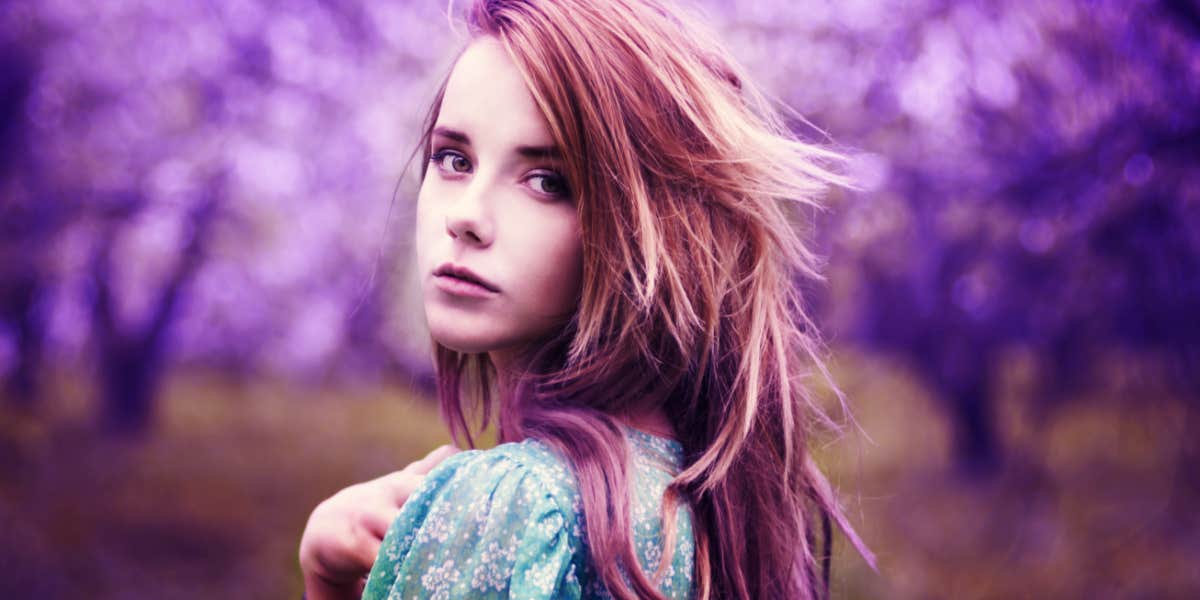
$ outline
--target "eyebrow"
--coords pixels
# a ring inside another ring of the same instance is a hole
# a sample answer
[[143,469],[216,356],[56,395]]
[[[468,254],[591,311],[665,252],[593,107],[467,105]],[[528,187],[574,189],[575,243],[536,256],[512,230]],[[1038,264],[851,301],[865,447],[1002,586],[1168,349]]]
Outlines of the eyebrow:
[[[516,153],[525,158],[532,159],[555,160],[562,160],[562,153],[556,146],[550,145],[536,146],[538,145],[523,145],[516,148]],[[442,126],[437,126],[432,131],[433,134],[468,146],[471,144],[469,135],[461,131]]]

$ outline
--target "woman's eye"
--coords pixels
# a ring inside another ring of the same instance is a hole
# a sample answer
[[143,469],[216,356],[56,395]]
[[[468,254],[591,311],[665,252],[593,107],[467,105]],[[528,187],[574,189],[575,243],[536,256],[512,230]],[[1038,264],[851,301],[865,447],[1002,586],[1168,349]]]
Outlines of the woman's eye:
[[469,172],[471,167],[470,161],[462,154],[454,151],[446,150],[442,150],[431,155],[430,159],[442,172],[463,173]]
[[559,197],[564,197],[570,195],[565,180],[561,176],[550,174],[533,174],[528,180],[530,185],[534,190],[543,194]]

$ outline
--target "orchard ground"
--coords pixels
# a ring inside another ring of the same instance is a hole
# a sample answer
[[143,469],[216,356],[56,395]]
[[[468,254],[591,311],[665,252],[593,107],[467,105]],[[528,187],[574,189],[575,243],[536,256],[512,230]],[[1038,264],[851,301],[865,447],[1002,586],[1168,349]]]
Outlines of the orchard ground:
[[[308,514],[319,501],[343,487],[397,469],[448,440],[432,401],[398,386],[356,390],[260,381],[238,383],[218,375],[190,372],[173,374],[163,391],[153,432],[140,439],[115,439],[97,433],[91,391],[81,377],[57,376],[36,415],[0,410],[0,584],[0,598],[297,598],[302,593],[295,551]],[[1195,481],[1181,481],[1179,458],[1187,424],[1181,402],[1102,396],[1080,399],[1049,416],[1034,415],[1023,401],[1019,373],[1006,379],[996,418],[1003,433],[1005,459],[997,476],[981,479],[958,475],[952,463],[949,430],[930,396],[899,368],[871,357],[840,351],[832,366],[868,439],[851,426],[841,438],[822,437],[815,452],[842,495],[851,520],[879,558],[880,574],[873,573],[840,536],[835,540],[834,598],[1028,598],[1061,597],[1182,598],[1200,596],[1200,532]]]

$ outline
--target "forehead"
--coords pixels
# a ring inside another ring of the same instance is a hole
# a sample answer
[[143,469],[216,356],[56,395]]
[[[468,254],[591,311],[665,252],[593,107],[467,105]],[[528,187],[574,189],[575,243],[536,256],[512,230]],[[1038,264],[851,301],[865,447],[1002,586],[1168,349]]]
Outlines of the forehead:
[[448,81],[437,121],[440,125],[463,131],[469,135],[474,143],[539,144],[548,145],[552,143],[548,125],[526,85],[524,78],[500,42],[494,38],[486,37],[473,41],[455,64]]

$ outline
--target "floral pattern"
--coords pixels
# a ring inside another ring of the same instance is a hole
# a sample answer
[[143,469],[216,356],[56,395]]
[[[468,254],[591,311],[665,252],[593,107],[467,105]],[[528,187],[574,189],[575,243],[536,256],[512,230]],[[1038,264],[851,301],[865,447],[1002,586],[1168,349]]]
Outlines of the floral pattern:
[[[374,600],[471,598],[541,600],[603,600],[612,598],[591,565],[577,484],[567,464],[544,443],[531,439],[486,450],[470,450],[453,455],[433,470],[406,503],[388,530],[362,597]],[[677,442],[625,427],[624,431],[631,453],[632,514],[634,542],[641,568],[652,578],[665,552],[660,512],[664,490],[682,466],[682,448]],[[680,505],[676,517],[674,551],[658,587],[669,599],[691,598],[694,546],[690,509]]]

